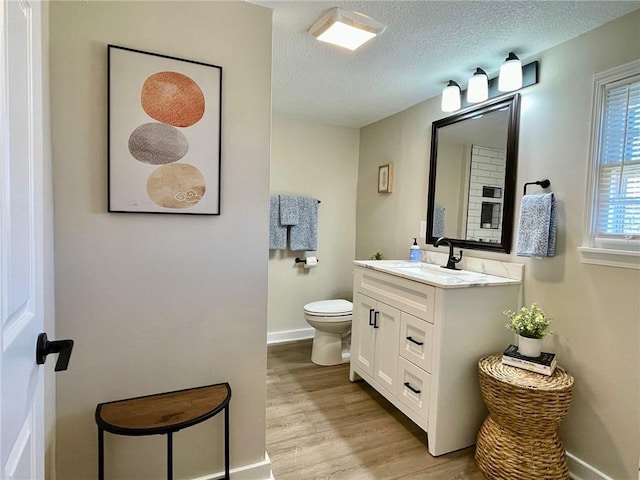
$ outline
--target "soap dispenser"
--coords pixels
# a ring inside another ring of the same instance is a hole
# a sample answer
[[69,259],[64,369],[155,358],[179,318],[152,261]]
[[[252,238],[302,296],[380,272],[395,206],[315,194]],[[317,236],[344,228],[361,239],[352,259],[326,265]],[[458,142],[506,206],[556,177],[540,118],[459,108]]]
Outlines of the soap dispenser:
[[409,260],[412,262],[420,262],[421,258],[421,252],[420,248],[417,243],[417,239],[415,238],[414,237],[414,241],[410,248],[410,253]]

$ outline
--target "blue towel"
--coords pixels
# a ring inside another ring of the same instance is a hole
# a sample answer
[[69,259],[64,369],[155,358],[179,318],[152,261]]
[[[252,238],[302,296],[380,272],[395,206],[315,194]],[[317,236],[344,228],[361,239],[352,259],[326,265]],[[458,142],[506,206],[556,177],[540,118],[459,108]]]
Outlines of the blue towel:
[[290,251],[313,251],[317,250],[318,207],[318,200],[310,197],[298,197],[299,211],[298,220],[298,224],[289,227],[290,239]]
[[546,194],[534,195],[526,195],[522,198],[516,244],[516,255],[528,257],[553,257],[555,253],[556,229],[557,231],[556,219],[555,196],[551,193]]
[[280,195],[280,224],[283,226],[297,225],[299,220],[299,201],[300,197],[291,195]]
[[282,226],[280,223],[280,213],[279,196],[273,194],[270,198],[270,214],[269,237],[269,249],[279,249],[283,250],[286,249],[287,237],[287,227]]

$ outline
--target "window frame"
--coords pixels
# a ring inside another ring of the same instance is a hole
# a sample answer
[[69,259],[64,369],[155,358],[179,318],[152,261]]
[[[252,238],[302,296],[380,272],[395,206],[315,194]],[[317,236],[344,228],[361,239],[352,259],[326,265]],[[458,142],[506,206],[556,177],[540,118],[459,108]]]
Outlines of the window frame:
[[640,60],[636,60],[594,75],[589,162],[587,173],[587,186],[583,245],[577,249],[581,255],[581,262],[586,263],[627,268],[640,269],[640,239],[602,238],[596,238],[597,206],[597,191],[599,182],[600,168],[601,127],[606,91],[615,84],[640,75]]

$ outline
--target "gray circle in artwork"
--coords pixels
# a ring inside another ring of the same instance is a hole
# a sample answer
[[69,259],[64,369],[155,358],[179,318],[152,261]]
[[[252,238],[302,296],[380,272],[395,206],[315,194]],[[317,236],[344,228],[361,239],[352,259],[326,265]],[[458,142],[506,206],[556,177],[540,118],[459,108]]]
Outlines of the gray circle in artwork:
[[176,162],[185,156],[189,148],[188,140],[182,132],[173,126],[161,123],[146,123],[136,128],[129,138],[128,147],[132,156],[141,162],[156,165],[161,165]]

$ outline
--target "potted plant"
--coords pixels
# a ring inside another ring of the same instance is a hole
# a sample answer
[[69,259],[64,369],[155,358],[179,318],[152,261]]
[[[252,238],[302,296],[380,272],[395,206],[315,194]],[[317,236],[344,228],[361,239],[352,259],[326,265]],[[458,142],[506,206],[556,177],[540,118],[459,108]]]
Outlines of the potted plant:
[[383,257],[382,253],[378,252],[377,252],[369,258],[371,259],[369,260],[382,260],[383,258]]
[[519,311],[515,312],[509,310],[502,312],[509,318],[509,322],[505,325],[508,329],[518,334],[518,350],[522,355],[530,357],[538,357],[541,353],[541,339],[548,334],[554,333],[550,329],[551,318],[544,313],[534,302],[530,307],[522,307]]

